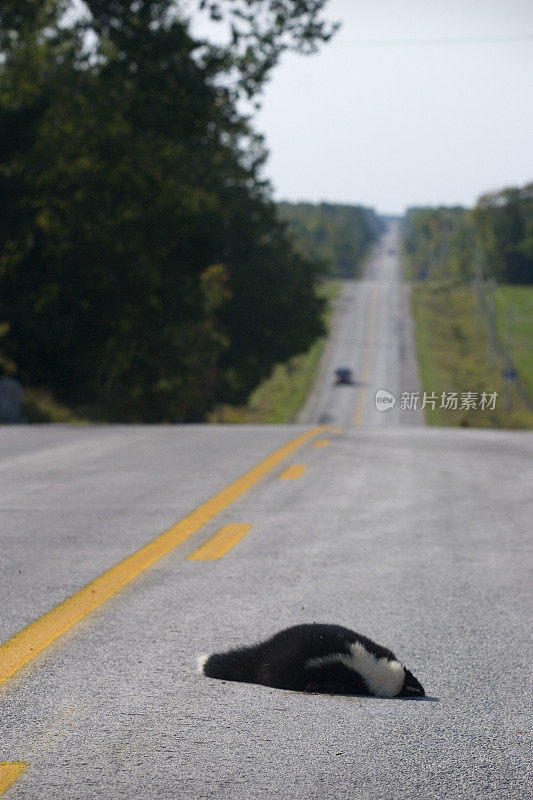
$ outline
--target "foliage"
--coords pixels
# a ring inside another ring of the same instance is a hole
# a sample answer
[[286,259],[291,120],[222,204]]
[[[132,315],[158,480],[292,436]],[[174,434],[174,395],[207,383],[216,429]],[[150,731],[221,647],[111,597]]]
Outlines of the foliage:
[[473,275],[475,264],[475,232],[473,220],[468,211],[460,207],[440,207],[436,208],[413,208],[408,210],[403,221],[403,241],[410,265],[411,278],[438,278],[459,277],[467,280]]
[[204,43],[208,57],[224,67],[226,72],[226,85],[230,85],[238,96],[252,98],[258,95],[283,52],[289,50],[305,54],[316,53],[319,43],[329,41],[339,27],[338,23],[328,23],[321,15],[328,0],[200,0],[199,9],[207,11],[211,20],[226,28],[227,45]]
[[[2,344],[4,362],[15,365],[22,382],[54,392],[59,401],[83,406],[114,420],[200,420],[216,402],[242,400],[274,364],[306,349],[322,331],[321,304],[313,289],[319,265],[295,251],[279,222],[260,170],[267,156],[261,139],[237,106],[238,90],[229,84],[232,74],[250,97],[259,90],[280,53],[287,47],[313,47],[330,35],[317,19],[324,2],[298,2],[297,26],[285,15],[296,3],[245,2],[248,12],[263,11],[261,30],[243,18],[239,42],[247,41],[248,58],[191,38],[181,7],[167,0],[87,0],[85,16],[64,15],[70,4],[56,0],[0,1],[1,46],[0,183],[7,210],[0,227],[0,320],[8,326]],[[198,3],[216,14],[215,3]],[[281,18],[271,19],[277,5]]]
[[[318,364],[327,338],[323,336],[314,341],[310,348],[304,352],[291,357],[288,361],[275,365],[270,375],[253,390],[248,399],[246,406],[232,406],[227,404],[218,406],[208,416],[209,422],[248,423],[263,423],[284,424],[294,422],[307,397],[315,377]],[[323,317],[325,330],[329,328],[333,314],[335,302],[341,287],[340,281],[328,280],[320,284],[317,291],[327,302]]]
[[520,189],[514,188],[483,195],[472,210],[461,208],[419,208],[409,209],[404,220],[404,243],[414,277],[431,277],[441,279],[457,277],[467,280],[477,275],[486,278],[493,278],[503,283],[520,284],[533,284],[533,183]]
[[474,210],[474,217],[487,262],[488,271],[497,279],[505,283],[518,284],[533,284],[533,182],[521,188],[512,188],[484,195],[480,198]]
[[362,262],[369,246],[377,237],[381,223],[373,210],[357,206],[323,203],[316,205],[308,203],[292,203],[283,202],[278,204],[279,217],[288,224],[288,231],[293,237],[300,252],[309,258],[317,258],[321,261],[324,272],[332,276],[347,278],[356,277],[359,273]]

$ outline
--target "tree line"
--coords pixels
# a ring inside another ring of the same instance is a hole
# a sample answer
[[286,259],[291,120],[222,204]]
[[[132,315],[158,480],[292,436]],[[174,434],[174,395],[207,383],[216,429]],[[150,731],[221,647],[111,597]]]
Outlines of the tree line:
[[375,241],[382,228],[382,222],[373,210],[362,206],[324,203],[318,204],[281,202],[277,205],[281,219],[287,221],[289,231],[294,237],[300,251],[307,259],[320,259],[324,274],[334,277],[345,278],[353,278],[359,276],[363,260],[371,243]]
[[519,188],[510,188],[482,195],[473,210],[460,207],[416,208],[409,209],[404,220],[404,244],[412,265],[415,277],[456,277],[467,281],[474,277],[492,278],[501,283],[529,285],[533,284],[533,182]]
[[[26,384],[51,390],[63,402],[96,410],[108,419],[136,421],[200,420],[215,403],[240,403],[276,363],[306,349],[322,331],[322,303],[314,289],[322,264],[295,246],[278,215],[262,171],[267,154],[263,140],[254,130],[252,116],[266,81],[284,51],[312,52],[335,32],[321,15],[327,0],[201,0],[185,3],[168,0],[90,0],[76,4],[67,0],[0,0],[0,186],[4,211],[0,224],[0,367]],[[226,30],[226,44],[193,37],[187,15],[192,7]]]

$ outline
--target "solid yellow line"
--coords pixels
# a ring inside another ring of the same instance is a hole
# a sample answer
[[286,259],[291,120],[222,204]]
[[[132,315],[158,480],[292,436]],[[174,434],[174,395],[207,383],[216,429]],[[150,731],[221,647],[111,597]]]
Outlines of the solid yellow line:
[[360,425],[361,419],[367,387],[366,384],[369,377],[372,355],[372,350],[375,332],[376,310],[378,290],[377,285],[373,289],[369,310],[368,324],[363,369],[361,375],[361,386],[359,390],[356,407],[354,413],[353,424],[356,426]]
[[187,560],[214,560],[218,559],[223,555],[240,540],[245,533],[252,527],[250,524],[238,523],[233,523],[224,526],[206,542],[187,557]]
[[271,471],[286,457],[312,438],[326,430],[328,426],[317,426],[299,435],[272,453],[239,478],[146,545],[109,569],[64,601],[14,635],[0,646],[0,685],[73,625],[83,618],[152,564],[185,540],[216,515],[225,509]]
[[326,439],[319,439],[313,443],[312,447],[317,448],[324,448],[329,446],[330,445],[330,441]]
[[11,761],[9,762],[0,762],[0,795],[4,793],[5,790],[15,782],[19,776],[23,773],[27,766],[27,762],[17,761]]
[[298,479],[304,473],[307,468],[307,465],[298,465],[297,464],[288,466],[279,476],[279,479],[284,480],[289,480]]

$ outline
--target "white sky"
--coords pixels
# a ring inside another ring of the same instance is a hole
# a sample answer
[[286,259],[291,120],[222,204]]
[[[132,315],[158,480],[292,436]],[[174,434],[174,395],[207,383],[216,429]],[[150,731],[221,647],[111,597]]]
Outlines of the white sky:
[[[286,55],[266,88],[262,109],[256,120],[256,128],[264,134],[271,154],[264,171],[274,185],[276,199],[362,203],[385,213],[401,213],[409,205],[473,205],[482,192],[533,181],[533,0],[330,0],[326,16],[344,24],[333,40],[312,57]],[[450,39],[490,37],[495,41],[481,43],[407,44],[405,40]],[[367,44],[378,40],[403,40],[400,45]],[[499,37],[518,37],[504,42]]]

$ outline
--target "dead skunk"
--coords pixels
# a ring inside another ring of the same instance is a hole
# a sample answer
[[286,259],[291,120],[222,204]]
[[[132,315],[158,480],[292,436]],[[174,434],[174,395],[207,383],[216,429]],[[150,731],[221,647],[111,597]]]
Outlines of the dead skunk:
[[276,688],[300,691],[368,695],[386,698],[424,696],[426,691],[409,670],[404,667],[390,650],[347,628],[337,625],[313,623],[297,625],[280,631],[264,642],[202,657],[198,661],[200,671],[207,677],[225,680],[255,683]]

